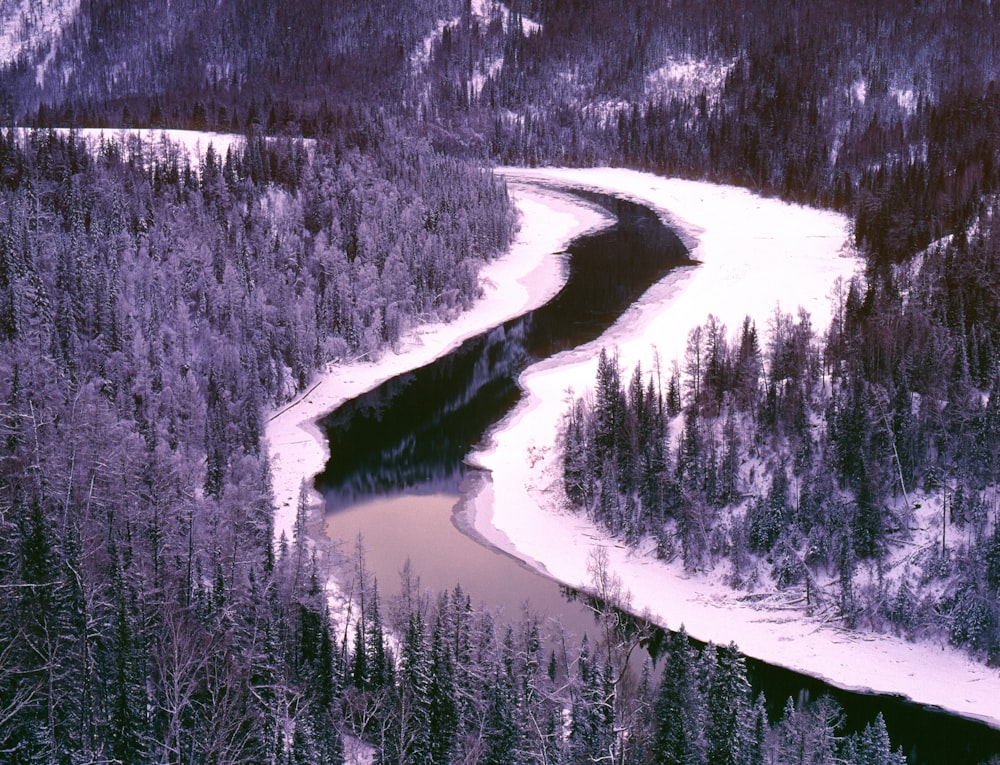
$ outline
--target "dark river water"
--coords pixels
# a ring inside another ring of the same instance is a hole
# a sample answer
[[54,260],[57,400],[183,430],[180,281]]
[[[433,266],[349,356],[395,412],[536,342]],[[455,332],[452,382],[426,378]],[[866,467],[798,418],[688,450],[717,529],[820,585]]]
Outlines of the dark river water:
[[[398,590],[399,572],[408,560],[423,586],[439,592],[460,583],[473,599],[516,619],[530,609],[579,637],[597,628],[589,608],[564,588],[507,555],[484,546],[461,533],[452,519],[466,483],[478,478],[464,463],[465,456],[518,401],[517,376],[531,363],[596,339],[651,285],[677,267],[692,265],[682,244],[648,208],[602,195],[579,195],[610,212],[618,222],[597,233],[579,238],[569,248],[569,277],[561,293],[544,306],[470,340],[442,359],[393,379],[340,407],[323,421],[332,457],[315,485],[326,497],[326,534],[351,546],[360,534],[364,541],[367,567],[378,575],[380,590],[389,596]],[[882,711],[894,746],[901,745],[911,765],[975,765],[1000,752],[1000,730],[891,697],[846,692],[799,673],[748,659],[754,690],[764,692],[774,715],[780,714],[786,698],[807,699],[831,694],[845,710],[848,731],[858,730]],[[655,637],[649,655],[657,653]]]

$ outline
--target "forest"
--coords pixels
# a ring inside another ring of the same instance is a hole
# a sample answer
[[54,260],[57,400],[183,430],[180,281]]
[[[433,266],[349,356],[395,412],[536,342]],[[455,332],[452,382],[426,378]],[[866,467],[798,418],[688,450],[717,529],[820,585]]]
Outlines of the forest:
[[1,748],[10,763],[115,757],[128,762],[212,759],[211,740],[232,748],[234,731],[204,726],[234,725],[282,750],[273,726],[297,712],[277,713],[306,682],[285,653],[311,617],[296,606],[304,580],[282,576],[273,538],[268,458],[260,439],[265,410],[297,391],[324,362],[379,353],[415,322],[448,317],[477,297],[476,263],[505,249],[515,224],[506,191],[488,172],[447,158],[383,125],[365,128],[379,149],[257,141],[222,159],[210,149],[198,168],[168,153],[147,165],[137,148],[107,141],[95,157],[74,137],[34,131],[22,147],[12,131],[4,134],[0,156],[4,223],[0,237],[0,432],[0,541]]
[[[260,436],[267,411],[304,388],[325,364],[377,358],[417,324],[456,316],[478,296],[478,266],[506,250],[516,230],[515,211],[491,164],[617,165],[732,184],[847,213],[867,266],[863,277],[837,287],[838,310],[830,328],[777,312],[767,327],[724,328],[710,317],[690,336],[686,358],[662,375],[620,369],[612,352],[603,357],[594,394],[572,406],[564,431],[566,496],[626,541],[655,536],[661,553],[694,569],[728,565],[733,586],[797,589],[849,625],[948,640],[990,663],[1000,660],[1000,530],[993,511],[1000,453],[997,278],[1000,99],[996,83],[1000,26],[993,3],[950,0],[861,4],[790,2],[780,15],[765,1],[515,0],[508,5],[435,0],[378,3],[169,0],[83,0],[56,39],[0,63],[0,638],[0,760],[15,763],[342,763],[345,742],[365,741],[380,762],[899,763],[881,717],[852,732],[829,699],[765,714],[734,647],[696,648],[678,634],[658,668],[626,673],[620,660],[629,643],[599,620],[586,640],[551,634],[536,616],[508,626],[455,590],[383,604],[358,555],[352,619],[330,613],[323,591],[327,563],[308,542],[301,517],[293,539],[274,539],[269,460]],[[95,151],[65,127],[178,127],[241,134],[239,147],[193,164],[166,142],[152,159],[129,141],[104,141]],[[882,576],[910,524],[908,493],[947,494],[953,535],[903,575]]]
[[[564,488],[570,501],[606,528],[633,544],[652,536],[662,558],[680,558],[691,571],[722,570],[729,585],[742,590],[798,593],[809,613],[833,615],[851,628],[893,631],[910,639],[946,639],[992,664],[1000,651],[1000,532],[996,520],[999,391],[993,353],[993,301],[985,297],[996,271],[995,211],[989,211],[972,241],[952,242],[927,252],[920,267],[897,273],[894,295],[880,294],[860,278],[834,286],[839,308],[830,329],[818,336],[804,311],[793,317],[776,308],[763,332],[748,318],[733,334],[711,315],[689,333],[684,359],[664,371],[658,358],[646,369],[622,370],[615,355],[602,351],[592,393],[577,399],[566,413],[561,441]],[[942,496],[947,516],[931,537],[918,535],[919,497]],[[914,546],[921,552],[909,563],[900,554]]]

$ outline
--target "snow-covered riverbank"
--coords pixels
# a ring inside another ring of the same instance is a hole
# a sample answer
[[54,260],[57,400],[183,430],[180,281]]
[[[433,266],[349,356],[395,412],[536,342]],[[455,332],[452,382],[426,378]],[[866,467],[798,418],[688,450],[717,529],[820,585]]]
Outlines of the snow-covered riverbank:
[[547,302],[565,283],[564,259],[560,254],[568,242],[587,231],[603,226],[611,219],[604,213],[573,197],[512,183],[521,217],[521,231],[509,253],[484,267],[481,273],[483,296],[472,309],[450,323],[423,325],[410,332],[395,352],[388,351],[374,363],[363,362],[331,365],[304,394],[272,414],[264,431],[272,459],[273,485],[276,506],[275,539],[283,533],[291,540],[301,485],[309,486],[312,505],[319,506],[323,501],[311,488],[313,477],[323,469],[329,457],[326,439],[316,421],[350,399],[368,391],[396,375],[427,364],[444,355],[470,337]]
[[631,592],[633,609],[646,610],[662,625],[675,628],[682,624],[696,637],[723,643],[735,640],[748,655],[824,678],[841,687],[896,693],[1000,726],[1000,675],[948,648],[847,631],[809,619],[797,610],[764,611],[715,580],[688,576],[680,566],[630,551],[563,507],[553,439],[570,390],[581,392],[592,386],[600,347],[616,347],[627,370],[638,360],[648,367],[655,348],[666,365],[681,356],[689,328],[713,313],[733,331],[749,313],[763,330],[776,306],[789,313],[805,307],[820,332],[829,323],[831,283],[854,272],[859,265],[848,245],[847,220],[835,214],[760,198],[742,190],[610,169],[507,171],[522,215],[522,229],[512,252],[484,269],[484,297],[472,311],[449,324],[420,327],[399,350],[375,362],[332,366],[306,394],[274,414],[265,430],[272,457],[277,514],[275,534],[291,536],[300,485],[309,484],[327,460],[327,446],[316,420],[343,402],[404,371],[426,364],[480,331],[541,304],[557,291],[564,277],[560,252],[573,237],[600,224],[603,216],[577,200],[514,182],[519,178],[593,188],[636,199],[662,212],[703,265],[674,273],[652,289],[599,341],[532,367],[521,377],[527,397],[496,430],[489,445],[473,457],[492,477],[467,504],[478,535],[554,578],[577,587],[588,585],[587,563],[594,549],[606,547],[612,567]]
[[767,610],[713,579],[686,574],[680,562],[657,561],[650,549],[635,553],[562,505],[559,463],[553,442],[571,390],[580,393],[593,386],[600,347],[616,348],[626,371],[641,361],[648,369],[656,349],[665,364],[681,358],[689,329],[712,313],[733,332],[749,314],[763,331],[776,306],[793,314],[800,305],[808,311],[818,332],[828,326],[831,314],[830,288],[837,277],[849,277],[859,265],[848,245],[847,219],[840,215],[757,197],[743,190],[609,169],[510,171],[511,176],[599,189],[647,203],[669,220],[703,265],[674,274],[653,288],[599,341],[530,367],[520,378],[526,394],[520,405],[495,430],[489,444],[472,458],[491,474],[467,505],[478,535],[566,584],[582,588],[589,585],[588,562],[596,549],[607,549],[609,563],[631,594],[633,611],[647,611],[656,622],[673,629],[683,624],[694,637],[719,643],[737,642],[747,655],[823,678],[840,687],[898,694],[1000,727],[1000,674],[946,646],[910,643],[892,636],[854,633],[806,617],[799,608]]

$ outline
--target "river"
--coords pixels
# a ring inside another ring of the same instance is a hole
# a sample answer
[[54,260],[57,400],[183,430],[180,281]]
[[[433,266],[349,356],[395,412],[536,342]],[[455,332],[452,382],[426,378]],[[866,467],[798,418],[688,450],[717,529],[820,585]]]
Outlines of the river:
[[[603,231],[580,238],[569,247],[569,277],[563,290],[547,305],[470,340],[441,360],[397,377],[338,408],[322,422],[329,441],[331,459],[315,484],[326,499],[328,536],[351,543],[360,534],[365,542],[367,567],[379,576],[380,590],[389,595],[398,589],[398,573],[407,559],[425,587],[438,591],[460,584],[475,600],[517,618],[528,608],[555,621],[577,636],[595,628],[591,613],[579,600],[566,598],[560,585],[501,552],[485,547],[459,531],[452,518],[466,485],[477,476],[463,461],[469,452],[518,400],[517,376],[531,363],[595,339],[652,284],[673,269],[691,264],[681,243],[647,207],[591,193],[585,199],[610,211],[619,222]],[[830,692],[845,709],[848,730],[857,730],[882,710],[894,744],[902,745],[911,763],[977,763],[1000,751],[1000,730],[893,698],[845,692],[798,673],[750,660],[754,688],[765,693],[776,714],[788,696],[807,698]]]

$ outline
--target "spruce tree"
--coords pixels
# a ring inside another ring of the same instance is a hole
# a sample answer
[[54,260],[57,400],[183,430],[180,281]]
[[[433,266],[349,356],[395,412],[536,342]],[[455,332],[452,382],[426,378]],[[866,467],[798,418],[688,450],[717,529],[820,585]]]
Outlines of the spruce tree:
[[487,706],[484,724],[484,742],[481,762],[485,765],[520,765],[519,752],[520,735],[515,720],[515,697],[506,673],[498,664],[494,669],[489,684],[485,690]]
[[436,765],[448,765],[454,752],[457,725],[456,692],[452,657],[446,643],[445,626],[442,613],[439,608],[433,632],[431,649],[430,684],[428,690],[428,707],[429,747],[430,761]]
[[874,721],[868,724],[860,734],[856,734],[848,740],[843,748],[843,760],[850,765],[906,765],[906,758],[900,749],[893,751],[883,716],[880,711]]
[[605,681],[605,673],[601,671],[600,666],[590,654],[589,639],[584,635],[577,663],[576,687],[573,696],[569,742],[571,756],[574,762],[586,763],[598,761],[610,755],[613,743],[614,703],[614,688],[608,688]]
[[669,641],[669,656],[665,667],[655,708],[656,729],[652,749],[656,762],[665,765],[706,765],[708,747],[705,735],[705,700],[700,688],[695,663],[695,655],[684,627],[679,631],[671,634]]
[[726,647],[712,648],[715,656],[715,666],[709,682],[706,701],[707,709],[706,737],[708,745],[708,765],[743,765],[747,758],[750,747],[751,703],[751,692],[744,659],[733,643]]

